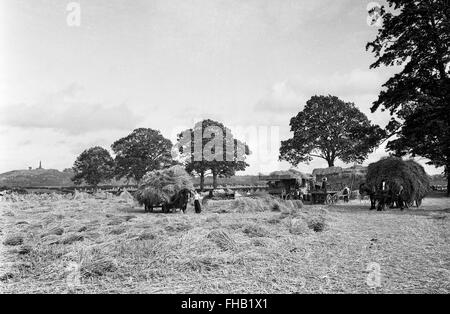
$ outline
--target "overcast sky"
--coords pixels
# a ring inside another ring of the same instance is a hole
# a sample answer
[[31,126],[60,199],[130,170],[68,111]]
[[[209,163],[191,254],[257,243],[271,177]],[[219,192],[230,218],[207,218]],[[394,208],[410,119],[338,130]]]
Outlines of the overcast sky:
[[[267,172],[289,168],[289,164],[277,162],[279,141],[289,137],[289,119],[301,111],[307,99],[316,94],[331,94],[355,103],[373,122],[385,126],[389,116],[380,112],[372,114],[369,109],[379,92],[382,84],[396,69],[368,70],[374,58],[364,47],[375,35],[378,28],[367,25],[367,1],[361,0],[147,0],[86,0],[78,1],[81,9],[80,27],[67,25],[67,0],[2,0],[0,6],[0,172],[37,166],[41,159],[44,168],[64,169],[72,166],[76,156],[89,147],[99,145],[109,149],[115,140],[128,134],[136,127],[147,127],[160,130],[163,135],[173,140],[175,134],[203,118],[212,118],[222,122],[249,144],[253,153],[247,173]],[[328,166],[324,160],[318,159],[307,165],[299,165],[298,169],[309,172],[314,168]],[[381,147],[365,163],[372,162],[387,154]],[[427,166],[429,174],[439,173],[443,170]]]

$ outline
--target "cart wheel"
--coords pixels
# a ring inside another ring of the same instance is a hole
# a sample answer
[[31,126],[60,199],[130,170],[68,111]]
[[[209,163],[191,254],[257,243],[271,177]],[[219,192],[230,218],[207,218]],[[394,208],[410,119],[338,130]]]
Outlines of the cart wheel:
[[325,202],[325,204],[329,205],[330,204],[333,202],[332,197],[329,193],[326,197]]

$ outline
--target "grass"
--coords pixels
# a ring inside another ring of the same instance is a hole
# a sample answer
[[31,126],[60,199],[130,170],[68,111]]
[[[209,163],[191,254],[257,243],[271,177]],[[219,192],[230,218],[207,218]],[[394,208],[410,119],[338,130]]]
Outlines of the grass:
[[[114,198],[106,200],[97,199],[48,201],[40,200],[0,203],[0,292],[7,293],[357,293],[450,293],[449,199],[425,199],[422,209],[401,212],[397,210],[383,212],[369,211],[367,204],[358,201],[326,208],[322,206],[306,206],[278,201],[259,199],[248,199],[224,201],[210,201],[199,216],[190,205],[186,214],[143,213],[143,209]],[[366,284],[368,264],[377,262],[381,268],[381,287],[373,288]],[[9,238],[13,245],[7,245]]]

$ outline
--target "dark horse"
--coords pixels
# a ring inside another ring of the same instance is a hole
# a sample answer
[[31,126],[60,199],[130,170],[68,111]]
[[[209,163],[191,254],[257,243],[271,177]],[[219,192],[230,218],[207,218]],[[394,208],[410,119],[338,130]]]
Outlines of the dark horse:
[[[189,198],[192,193],[189,189],[183,189],[171,197],[170,201],[166,202],[163,202],[161,205],[162,211],[165,213],[169,213],[170,210],[175,210],[173,209],[179,208],[184,212],[186,211],[187,205]],[[144,199],[140,201],[144,206],[145,213],[146,212],[153,212],[153,208],[155,207],[155,204],[153,203],[148,199]]]
[[162,204],[162,211],[167,214],[171,209],[173,213],[174,209],[178,208],[182,210],[184,214],[185,213],[189,199],[192,193],[190,190],[185,188],[180,191],[171,198],[170,201]]
[[368,195],[370,199],[371,205],[370,210],[372,210],[376,209],[376,191],[375,187],[371,186],[370,186],[366,183],[361,183],[359,187],[359,192],[361,196]]

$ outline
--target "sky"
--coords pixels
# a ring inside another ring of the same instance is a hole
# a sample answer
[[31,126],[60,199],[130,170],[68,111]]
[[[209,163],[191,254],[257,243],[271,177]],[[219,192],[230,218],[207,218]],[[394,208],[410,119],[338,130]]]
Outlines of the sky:
[[[114,141],[129,134],[136,127],[146,127],[159,130],[164,136],[174,141],[177,133],[194,125],[199,120],[209,118],[223,122],[235,136],[249,144],[252,154],[248,159],[249,166],[243,175],[291,168],[288,162],[278,162],[280,141],[290,137],[289,122],[313,95],[335,95],[345,101],[353,102],[374,123],[385,126],[390,116],[384,112],[371,113],[370,108],[386,80],[399,69],[392,68],[368,69],[375,57],[365,50],[366,43],[375,37],[378,28],[367,24],[369,0],[149,0],[85,0],[81,1],[47,0],[3,0],[0,4],[0,172],[38,166],[40,160],[44,168],[61,170],[72,166],[75,159],[83,150],[96,145],[109,149]],[[327,166],[326,160],[314,159],[311,163],[298,165],[297,169],[306,172]],[[365,165],[387,155],[383,145],[366,159]],[[425,165],[428,174],[442,173],[442,169]],[[416,158],[424,166],[426,159]],[[338,160],[336,166],[347,166]]]

